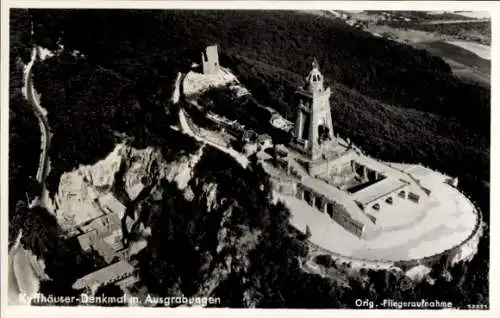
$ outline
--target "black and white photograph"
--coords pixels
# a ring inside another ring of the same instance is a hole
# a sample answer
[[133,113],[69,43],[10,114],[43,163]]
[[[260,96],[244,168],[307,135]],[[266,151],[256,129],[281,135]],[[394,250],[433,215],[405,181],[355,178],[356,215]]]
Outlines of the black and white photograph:
[[490,190],[492,15],[491,11],[440,10],[338,9],[327,7],[293,9],[231,8],[62,8],[8,7],[8,29],[8,102],[2,105],[8,165],[2,179],[6,190],[3,229],[5,234],[6,300],[9,306],[308,309],[395,310],[490,310]]

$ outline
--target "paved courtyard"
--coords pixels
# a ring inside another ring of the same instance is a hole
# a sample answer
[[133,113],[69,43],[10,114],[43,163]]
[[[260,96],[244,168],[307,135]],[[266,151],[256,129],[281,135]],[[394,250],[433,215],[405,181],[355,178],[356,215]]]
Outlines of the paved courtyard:
[[465,240],[473,232],[477,217],[472,203],[457,190],[443,183],[439,183],[434,185],[429,202],[424,205],[418,205],[403,199],[395,199],[393,205],[386,205],[379,211],[371,213],[378,218],[378,223],[382,229],[382,233],[373,240],[369,241],[362,240],[344,229],[327,215],[311,207],[305,202],[291,196],[273,193],[275,199],[283,201],[289,208],[292,215],[290,222],[300,230],[304,231],[308,225],[312,235],[309,240],[313,243],[334,252],[353,257],[374,260],[383,259],[393,261],[413,259],[434,255],[452,247]]

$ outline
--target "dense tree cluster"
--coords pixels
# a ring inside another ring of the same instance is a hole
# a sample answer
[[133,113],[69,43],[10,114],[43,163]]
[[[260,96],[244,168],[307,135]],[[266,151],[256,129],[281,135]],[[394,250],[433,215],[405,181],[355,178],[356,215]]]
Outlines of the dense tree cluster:
[[[123,291],[118,285],[114,284],[107,284],[109,285],[105,285],[99,286],[95,292],[95,297],[97,298],[106,299],[116,299],[119,297],[123,297],[124,294]],[[123,306],[126,304],[121,304],[120,302],[111,300],[107,303],[102,304],[102,306],[115,307],[119,306]]]
[[[220,240],[220,231],[226,231],[226,237],[238,238],[252,231],[265,230],[279,231],[282,229],[272,226],[274,218],[280,218],[279,223],[287,224],[288,211],[283,208],[276,210],[270,202],[270,186],[261,167],[254,164],[251,170],[245,170],[226,154],[208,147],[199,163],[194,167],[193,178],[190,184],[195,195],[192,201],[187,201],[176,185],[163,181],[161,187],[163,194],[161,200],[149,201],[147,206],[148,216],[145,222],[153,231],[147,248],[140,256],[140,272],[150,291],[162,295],[168,295],[172,288],[178,287],[184,294],[191,295],[198,291],[208,268],[201,270],[208,265],[212,268],[229,254],[243,253],[234,246],[229,246],[221,252],[216,253]],[[207,212],[208,195],[203,187],[209,184],[217,184],[215,208]]]
[[[123,133],[139,148],[151,145],[162,147],[166,158],[173,156],[182,148],[189,148],[192,142],[169,128],[173,120],[170,113],[169,100],[175,73],[169,73],[173,70],[168,65],[168,61],[152,59],[139,66],[135,65],[130,67],[148,71],[140,78],[130,78],[123,74],[96,64],[90,59],[76,57],[70,54],[63,54],[37,65],[35,72],[35,84],[42,96],[41,103],[48,111],[49,124],[53,136],[49,153],[53,167],[48,178],[49,191],[56,192],[60,176],[63,172],[72,170],[80,164],[91,164],[105,157],[113,148],[115,143],[123,140]],[[174,138],[185,143],[172,143],[172,148],[163,146]]]
[[19,60],[23,63],[28,63],[30,59],[33,42],[31,35],[31,17],[27,10],[9,10],[10,27],[9,40],[10,45],[9,52],[11,65]]
[[260,128],[270,120],[271,116],[270,112],[259,107],[258,103],[250,96],[245,96],[241,98],[235,98],[234,95],[229,88],[223,87],[216,87],[205,92],[201,98],[201,102],[206,106],[205,109],[212,111],[232,120],[236,120],[239,122],[252,128]]
[[[267,134],[273,138],[273,142],[285,144],[290,140],[290,134],[271,125],[270,120],[272,115],[271,111],[257,101],[255,97],[248,95],[236,97],[234,92],[230,89],[226,87],[214,87],[202,94],[199,101],[204,107],[204,112],[210,111],[223,116],[231,120],[236,120],[239,124],[244,125],[246,130],[253,130],[261,134]],[[200,115],[198,120],[204,121]]]
[[[224,54],[239,54],[256,61],[304,75],[309,69],[312,58],[316,56],[326,76],[372,97],[404,107],[409,107],[456,116],[484,132],[484,123],[488,120],[489,100],[487,90],[475,85],[465,84],[451,75],[450,68],[443,60],[423,50],[416,50],[407,46],[375,37],[366,32],[350,28],[342,22],[295,12],[279,11],[168,11],[129,11],[118,14],[100,10],[58,11],[35,11],[35,21],[61,21],[60,28],[64,30],[64,48],[82,50],[101,64],[121,70],[141,62],[140,56],[147,50],[147,56],[179,56],[179,52],[217,42]],[[44,41],[58,41],[60,34],[41,29],[37,36]],[[465,106],[472,103],[476,104],[475,112]]]

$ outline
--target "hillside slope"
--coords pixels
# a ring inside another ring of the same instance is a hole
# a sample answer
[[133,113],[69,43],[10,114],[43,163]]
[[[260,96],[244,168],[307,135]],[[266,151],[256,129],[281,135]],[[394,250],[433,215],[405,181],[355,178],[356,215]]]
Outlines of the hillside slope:
[[[489,91],[476,85],[463,83],[452,75],[450,68],[442,59],[433,56],[425,50],[420,50],[373,36],[369,33],[351,28],[343,23],[298,12],[280,11],[188,11],[184,10],[158,11],[124,11],[119,14],[111,14],[107,10],[72,11],[36,12],[34,20],[51,27],[40,28],[36,38],[53,46],[63,29],[66,48],[87,52],[98,62],[125,73],[132,71],[136,74],[144,73],[137,68],[147,59],[178,57],[180,51],[188,52],[207,44],[218,43],[224,55],[238,55],[304,75],[308,71],[312,57],[317,57],[325,76],[371,97],[403,107],[410,107],[456,117],[486,135],[490,132],[485,127],[489,121]],[[475,105],[474,112],[469,108],[471,104]],[[253,91],[253,85],[247,85]]]

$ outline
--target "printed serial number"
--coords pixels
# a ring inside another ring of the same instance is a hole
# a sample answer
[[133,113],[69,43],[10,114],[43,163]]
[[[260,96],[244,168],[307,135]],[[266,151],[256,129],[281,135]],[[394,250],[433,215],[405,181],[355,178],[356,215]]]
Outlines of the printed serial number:
[[489,310],[488,305],[484,304],[471,304],[467,305],[467,308],[470,309],[477,310],[475,309],[484,310]]

